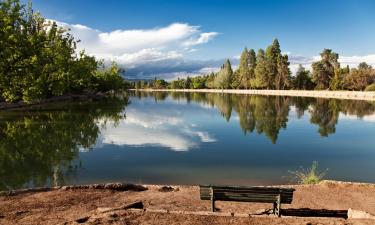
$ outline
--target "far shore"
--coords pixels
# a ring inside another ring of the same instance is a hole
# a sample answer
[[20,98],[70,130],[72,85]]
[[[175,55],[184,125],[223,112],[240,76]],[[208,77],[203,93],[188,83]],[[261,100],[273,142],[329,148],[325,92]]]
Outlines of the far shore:
[[223,93],[238,94],[261,95],[286,96],[304,97],[327,98],[345,99],[352,100],[362,100],[375,101],[375,92],[350,91],[338,91],[304,90],[250,90],[228,89],[130,89],[135,91],[166,92],[164,91],[171,92],[188,92],[211,93]]
[[[123,184],[119,183],[70,186],[51,188],[29,189],[10,192],[2,192],[0,196],[0,224],[77,224],[81,223],[90,224],[268,224],[272,225],[281,224],[341,224],[339,225],[354,224],[373,225],[375,220],[375,184],[328,181],[323,181],[319,184],[311,185],[282,185],[282,187],[290,187],[295,188],[292,204],[282,204],[282,209],[285,214],[278,218],[271,213],[272,204],[266,203],[217,202],[218,212],[210,212],[210,201],[200,200],[199,186],[172,186]],[[318,216],[313,217],[293,214],[293,212],[306,212],[308,211],[323,212]],[[328,217],[328,211],[345,213],[345,217]]]

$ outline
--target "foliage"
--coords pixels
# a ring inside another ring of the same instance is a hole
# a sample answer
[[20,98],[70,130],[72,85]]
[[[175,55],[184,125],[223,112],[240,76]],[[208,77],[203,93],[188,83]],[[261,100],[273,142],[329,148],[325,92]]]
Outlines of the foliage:
[[321,182],[322,180],[326,175],[327,171],[319,173],[317,170],[318,164],[315,160],[312,164],[311,168],[307,169],[305,169],[301,168],[300,170],[296,171],[290,171],[291,174],[294,175],[296,180],[301,184],[317,184]]
[[313,72],[312,76],[313,82],[317,84],[316,85],[315,89],[320,90],[325,90],[330,88],[330,85],[332,80],[335,75],[335,71],[339,69],[340,66],[338,62],[338,58],[339,58],[338,54],[334,52],[330,49],[324,49],[322,53],[320,54],[321,56],[321,60],[313,63],[312,66]]
[[35,13],[32,8],[31,3],[27,6],[21,4],[19,0],[6,0],[0,2],[0,50],[1,54],[0,63],[0,95],[3,100],[9,102],[23,101],[28,102],[73,93],[81,93],[85,91],[89,91],[94,92],[122,88],[124,83],[120,74],[120,70],[113,64],[111,68],[106,69],[93,57],[88,56],[83,52],[76,54],[76,42],[71,34],[66,30],[57,26],[56,22],[46,20],[39,13]]
[[231,87],[233,76],[233,72],[229,58],[222,66],[215,79],[214,84],[216,88],[223,89],[228,89]]
[[375,91],[375,83],[373,84],[372,84],[366,87],[365,91]]
[[370,66],[365,63],[360,63],[358,67],[358,68],[351,69],[349,74],[345,77],[344,81],[344,85],[346,89],[351,90],[358,90],[362,91],[367,88],[366,87],[375,82],[375,70]]
[[299,65],[296,75],[292,81],[293,82],[293,86],[295,89],[304,90],[310,90],[314,88],[314,84],[312,81],[311,76],[309,71],[305,69],[302,65]]

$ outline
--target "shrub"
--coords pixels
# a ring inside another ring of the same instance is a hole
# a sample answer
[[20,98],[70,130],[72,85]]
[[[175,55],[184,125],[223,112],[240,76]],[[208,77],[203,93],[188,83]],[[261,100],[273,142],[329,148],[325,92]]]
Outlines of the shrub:
[[372,84],[366,87],[365,91],[375,91],[375,83]]
[[323,172],[319,173],[317,170],[318,164],[315,160],[312,164],[311,168],[305,169],[301,168],[300,170],[296,171],[290,171],[291,175],[292,174],[299,184],[317,184],[326,176],[327,170]]

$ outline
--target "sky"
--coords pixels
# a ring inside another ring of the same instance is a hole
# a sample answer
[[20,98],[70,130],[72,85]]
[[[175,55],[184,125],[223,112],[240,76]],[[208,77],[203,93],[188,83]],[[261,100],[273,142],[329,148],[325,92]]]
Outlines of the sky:
[[329,48],[340,54],[340,64],[353,67],[363,61],[375,66],[375,0],[227,0],[126,0],[122,1],[108,0],[104,1],[88,0],[33,0],[33,7],[46,18],[56,21],[60,25],[71,29],[71,33],[80,40],[79,49],[84,49],[89,54],[108,61],[112,60],[118,62],[126,71],[126,78],[149,79],[156,77],[170,80],[179,77],[192,76],[217,70],[226,58],[230,59],[235,68],[242,50],[246,47],[257,50],[271,44],[274,38],[278,38],[283,53],[289,55],[291,72],[295,72],[299,63],[309,68],[312,62],[319,59],[319,53],[325,48]]

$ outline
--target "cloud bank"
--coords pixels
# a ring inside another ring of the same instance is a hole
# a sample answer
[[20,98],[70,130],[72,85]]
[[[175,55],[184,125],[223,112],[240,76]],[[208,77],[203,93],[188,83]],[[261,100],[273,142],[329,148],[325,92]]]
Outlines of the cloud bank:
[[[115,61],[126,70],[126,77],[133,79],[152,79],[156,77],[170,80],[179,77],[194,76],[201,74],[218,71],[225,59],[199,60],[186,60],[186,57],[191,53],[199,50],[199,46],[203,45],[215,39],[220,34],[217,32],[203,32],[199,26],[194,26],[187,23],[173,23],[167,26],[148,29],[117,30],[105,32],[79,24],[70,24],[56,21],[59,25],[68,29],[79,41],[78,46],[79,50],[84,50],[89,54],[108,61]],[[297,71],[299,64],[310,70],[312,62],[319,60],[321,56],[313,56],[311,57],[295,55],[287,51],[283,53],[289,54],[290,68],[294,75]],[[375,67],[375,54],[362,56],[340,56],[339,60],[342,66],[356,67],[361,62],[366,62]],[[230,58],[233,66],[236,67],[239,61],[239,55]]]
[[56,21],[59,26],[69,29],[73,36],[80,40],[78,47],[79,50],[84,50],[89,54],[110,61],[115,61],[125,68],[128,75],[134,78],[145,79],[155,76],[161,76],[172,79],[178,76],[195,75],[205,68],[218,68],[220,64],[216,61],[186,61],[184,57],[190,53],[197,51],[196,47],[207,43],[215,38],[219,34],[216,32],[202,32],[200,26],[193,26],[186,23],[174,23],[164,27],[148,29],[120,30],[116,30],[109,32],[104,32],[79,24],[70,24]]

